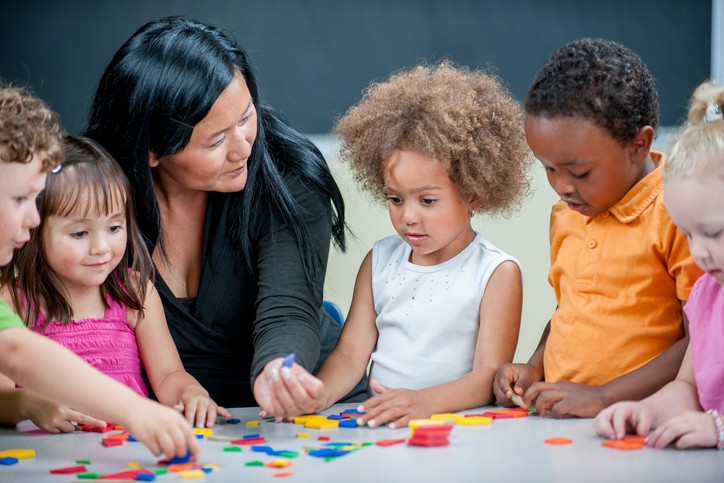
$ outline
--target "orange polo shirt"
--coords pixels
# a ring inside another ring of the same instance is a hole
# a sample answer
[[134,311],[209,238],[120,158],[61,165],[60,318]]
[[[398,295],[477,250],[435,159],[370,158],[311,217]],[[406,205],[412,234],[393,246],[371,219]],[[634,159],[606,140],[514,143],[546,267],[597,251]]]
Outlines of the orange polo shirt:
[[651,155],[657,167],[637,184],[617,203],[607,211],[592,218],[571,210],[562,201],[553,205],[550,230],[551,266],[549,281],[555,290],[558,306],[552,317],[544,355],[545,380],[552,382],[563,380],[590,385],[600,385],[642,366],[665,351],[684,336],[682,301],[686,301],[694,282],[702,274],[691,259],[686,238],[676,227],[664,207],[662,175],[664,154],[652,151]]

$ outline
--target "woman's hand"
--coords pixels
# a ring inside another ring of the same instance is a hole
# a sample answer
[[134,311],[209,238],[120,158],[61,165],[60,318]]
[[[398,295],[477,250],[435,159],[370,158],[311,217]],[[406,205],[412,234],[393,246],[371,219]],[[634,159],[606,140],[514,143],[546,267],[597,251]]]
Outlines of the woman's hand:
[[323,383],[301,366],[295,363],[290,367],[282,367],[283,358],[278,358],[269,362],[255,380],[253,389],[255,398],[261,409],[260,416],[265,417],[274,416],[277,421],[303,414],[315,413],[325,408],[325,392]]

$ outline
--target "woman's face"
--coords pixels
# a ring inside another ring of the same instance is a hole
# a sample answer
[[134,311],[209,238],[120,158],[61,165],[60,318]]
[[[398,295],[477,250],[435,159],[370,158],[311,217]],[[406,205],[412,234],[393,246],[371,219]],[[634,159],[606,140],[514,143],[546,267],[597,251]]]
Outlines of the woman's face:
[[257,132],[256,110],[250,92],[242,75],[237,72],[232,81],[220,95],[208,113],[194,128],[188,143],[180,152],[159,158],[150,153],[150,166],[156,170],[155,181],[164,189],[174,188],[185,190],[223,192],[237,192],[245,187],[247,176],[247,164]]

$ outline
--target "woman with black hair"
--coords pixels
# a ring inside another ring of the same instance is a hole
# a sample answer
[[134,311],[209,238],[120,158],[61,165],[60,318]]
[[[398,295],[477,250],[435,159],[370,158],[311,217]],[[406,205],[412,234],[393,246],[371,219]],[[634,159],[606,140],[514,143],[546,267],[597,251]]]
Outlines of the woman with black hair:
[[[339,190],[320,152],[261,100],[246,53],[226,34],[211,26],[180,17],[170,17],[144,24],[116,53],[101,78],[90,113],[86,135],[101,143],[119,162],[133,187],[139,222],[157,268],[156,286],[162,298],[168,324],[186,370],[196,377],[218,403],[228,407],[260,405],[263,413],[281,417],[292,412],[318,389],[316,382],[297,366],[281,368],[281,360],[294,351],[297,364],[308,370],[316,369],[336,342],[340,329],[320,307],[330,238],[343,250],[345,246],[344,204]],[[272,396],[279,387],[284,387],[279,396]]]

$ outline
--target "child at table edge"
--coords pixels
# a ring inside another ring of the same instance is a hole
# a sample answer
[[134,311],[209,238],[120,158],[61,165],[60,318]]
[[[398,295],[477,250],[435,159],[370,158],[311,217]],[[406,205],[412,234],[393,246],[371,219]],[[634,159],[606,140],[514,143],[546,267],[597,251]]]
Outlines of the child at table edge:
[[[26,387],[74,408],[123,425],[156,455],[180,456],[199,453],[199,446],[190,426],[178,412],[142,397],[123,385],[98,372],[62,346],[28,330],[5,302],[0,301],[0,373],[8,376]],[[39,219],[35,199],[44,186],[47,172],[59,163],[62,153],[60,142],[60,127],[56,115],[40,100],[23,89],[0,85],[0,266],[5,265],[11,258],[14,249],[22,245],[29,238],[29,229],[38,225]]]
[[[527,171],[532,159],[522,136],[522,111],[495,76],[443,62],[434,66],[421,66],[397,73],[383,82],[370,85],[361,101],[339,120],[335,129],[342,142],[342,158],[349,161],[357,180],[380,200],[386,200],[395,235],[378,241],[364,259],[358,273],[351,307],[337,346],[318,372],[318,380],[305,382],[313,376],[283,368],[277,385],[295,395],[295,401],[307,400],[306,413],[327,408],[347,392],[364,373],[371,357],[370,382],[371,397],[357,408],[367,413],[356,419],[359,425],[402,427],[411,419],[481,406],[492,402],[492,380],[499,363],[512,360],[518,337],[522,299],[522,276],[517,261],[490,243],[470,226],[474,213],[511,213],[528,189]],[[267,411],[276,416],[294,416],[281,407]]]
[[621,439],[629,429],[645,437],[648,445],[655,448],[663,448],[671,444],[680,449],[695,447],[716,447],[724,450],[724,424],[720,413],[724,412],[724,358],[721,347],[724,342],[724,116],[721,109],[724,104],[724,88],[707,82],[695,89],[689,108],[688,123],[672,151],[664,172],[664,195],[668,211],[689,240],[692,257],[705,273],[695,284],[685,309],[690,319],[690,344],[676,379],[651,396],[639,402],[620,402],[599,413],[593,423],[598,434],[613,439]]
[[561,199],[553,208],[551,218],[551,267],[549,280],[555,291],[558,305],[541,338],[540,344],[527,364],[504,364],[497,372],[495,387],[497,402],[510,407],[512,394],[522,395],[524,406],[535,406],[541,415],[555,417],[592,417],[612,403],[624,399],[640,399],[651,394],[675,377],[688,342],[683,307],[695,280],[702,274],[690,257],[685,236],[675,226],[664,207],[662,193],[663,154],[649,150],[658,124],[658,103],[655,82],[642,60],[623,45],[600,39],[581,39],[565,46],[551,56],[533,81],[525,101],[527,142],[545,168],[549,182]]

